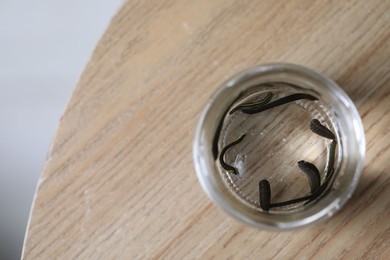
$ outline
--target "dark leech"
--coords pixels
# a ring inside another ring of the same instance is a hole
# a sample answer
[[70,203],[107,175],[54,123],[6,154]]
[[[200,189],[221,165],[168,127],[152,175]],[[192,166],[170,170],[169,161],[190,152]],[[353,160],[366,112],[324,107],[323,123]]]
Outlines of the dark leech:
[[214,158],[216,161],[218,154],[218,143],[222,128],[224,120],[228,112],[234,104],[235,103],[242,97],[243,93],[240,93],[234,101],[230,105],[225,111],[220,121],[216,130],[215,135],[213,141],[213,145],[212,149]]
[[321,195],[325,194],[329,188],[332,184],[333,180],[332,179],[334,172],[334,167],[335,149],[337,144],[337,140],[333,140],[330,146],[330,150],[328,162],[327,173],[324,183],[312,194],[312,197],[306,204],[316,199]]
[[334,171],[332,170],[331,172],[322,185],[311,195],[309,200],[305,203],[305,205],[310,202],[316,199],[321,195],[325,193],[328,188],[333,176]]
[[[332,183],[332,179],[334,172],[333,164],[334,164],[334,158],[335,148],[337,143],[334,139],[331,144],[330,157],[333,158],[331,162],[330,158],[328,165],[328,174],[323,184],[318,186],[315,190],[311,184],[312,194],[311,195],[291,200],[283,202],[271,204],[270,208],[286,206],[294,204],[305,201],[304,205],[308,204],[309,202],[313,201],[326,193]],[[306,171],[310,172],[310,176],[315,176],[317,172],[319,173],[318,168],[313,164],[303,161],[299,161],[298,165],[306,174]],[[320,183],[320,179],[315,181],[316,182]],[[311,181],[309,175],[307,175],[309,179],[310,183]],[[313,177],[316,179],[318,177]]]
[[238,106],[233,108],[229,113],[230,114],[231,114],[239,110],[246,109],[257,109],[262,107],[268,103],[272,98],[273,94],[270,92],[268,92],[266,96],[262,99],[258,101],[250,103],[246,103],[239,105]]
[[325,192],[331,180],[333,173],[334,172],[332,172],[329,177],[329,179],[328,177],[322,185],[321,185],[310,195],[283,202],[271,204],[270,208],[277,207],[287,206],[305,201],[307,201],[303,204],[305,205],[312,201],[316,199]]
[[306,201],[314,199],[313,197],[316,195],[318,196],[321,192],[317,192],[320,188],[320,182],[321,182],[320,178],[320,174],[318,168],[313,164],[302,160],[298,162],[298,167],[305,173],[309,180],[311,191],[311,195],[282,202],[270,204],[270,208],[287,206]]
[[230,148],[238,144],[245,138],[246,134],[243,134],[236,140],[229,144],[225,147],[223,148],[219,157],[219,160],[221,165],[225,170],[234,172],[232,173],[236,175],[238,174],[238,173],[237,169],[234,167],[230,165],[225,162],[225,155]]
[[306,201],[312,198],[312,195],[308,195],[310,196],[307,196],[290,200],[282,202],[270,204],[270,208],[286,206],[292,205],[298,203],[305,201]]
[[312,193],[311,198],[304,204],[306,204],[316,199],[325,193],[329,187],[331,183],[334,171],[335,154],[337,142],[335,139],[336,139],[335,134],[332,132],[326,127],[320,123],[318,119],[313,119],[310,123],[310,129],[319,136],[333,140],[330,145],[330,148],[327,168],[326,170],[326,174],[324,183],[317,189]]
[[283,202],[278,203],[274,203],[270,205],[270,208],[287,206],[298,203],[306,201],[304,204],[305,205],[312,201],[316,199],[321,195],[325,193],[327,188],[328,188],[330,182],[333,174],[333,171],[321,186],[310,195]]
[[313,193],[320,187],[320,183],[321,179],[320,174],[318,168],[313,164],[302,160],[298,162],[298,166],[306,175],[308,177],[311,190],[311,193]]
[[310,121],[310,128],[312,131],[318,135],[328,139],[335,140],[335,136],[326,126],[322,125],[318,119],[314,119]]
[[272,108],[275,107],[298,100],[304,99],[311,100],[318,100],[317,98],[311,95],[302,93],[298,93],[300,94],[293,94],[279,99],[265,105],[261,107],[254,109],[241,109],[242,112],[246,114],[253,114],[261,112]]
[[331,142],[330,149],[328,163],[327,171],[326,173],[328,177],[330,174],[334,169],[335,153],[336,146],[338,141],[334,140]]
[[259,203],[260,208],[264,210],[265,211],[269,211],[270,207],[271,192],[270,185],[268,181],[264,179],[259,182]]

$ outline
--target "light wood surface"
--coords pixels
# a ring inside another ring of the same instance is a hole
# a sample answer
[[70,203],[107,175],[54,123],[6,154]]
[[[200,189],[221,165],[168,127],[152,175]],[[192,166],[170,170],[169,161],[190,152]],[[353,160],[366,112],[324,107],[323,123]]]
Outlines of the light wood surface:
[[[263,259],[357,259],[390,259],[390,114],[390,0],[357,1],[202,1],[128,1],[121,8],[98,44],[77,85],[61,120],[37,189],[23,252],[24,259],[144,259],[152,258],[179,259],[208,258]],[[192,161],[192,144],[195,125],[201,110],[218,85],[233,74],[254,65],[269,62],[289,62],[304,65],[332,78],[347,92],[355,103],[363,120],[367,143],[366,165],[356,192],[344,208],[331,219],[301,230],[280,233],[261,231],[242,225],[217,209],[208,199],[198,183]]]

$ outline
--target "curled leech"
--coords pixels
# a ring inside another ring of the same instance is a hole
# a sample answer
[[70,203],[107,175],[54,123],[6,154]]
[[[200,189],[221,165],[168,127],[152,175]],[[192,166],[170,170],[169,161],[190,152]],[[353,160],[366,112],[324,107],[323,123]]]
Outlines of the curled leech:
[[307,196],[302,197],[283,202],[271,204],[269,208],[286,206],[290,205],[306,201],[304,204],[305,205],[312,201],[316,199],[322,194],[324,193],[328,186],[331,180],[331,178],[333,174],[333,172],[331,172],[330,176],[326,179],[324,183],[317,188],[314,192]]
[[328,160],[328,165],[327,169],[324,183],[319,187],[316,192],[312,194],[312,198],[305,203],[306,204],[316,199],[327,190],[331,183],[334,172],[334,164],[335,150],[337,142],[336,140],[333,140],[330,147],[329,159]]
[[236,102],[242,97],[243,93],[241,92],[228,108],[225,110],[221,120],[220,121],[218,125],[217,130],[214,137],[213,142],[213,150],[212,148],[214,159],[217,159],[218,153],[218,142],[223,124],[225,118],[231,108],[235,102]]
[[331,182],[332,176],[333,178],[334,169],[335,151],[337,143],[335,135],[333,132],[323,125],[317,119],[313,119],[310,123],[310,129],[316,134],[325,138],[332,139],[332,141],[330,145],[330,149],[327,168],[326,170],[326,174],[324,183],[313,193],[312,192],[311,198],[304,204],[306,204],[316,199],[322,194],[325,192]]
[[260,208],[264,210],[264,211],[268,211],[270,208],[271,191],[269,182],[268,181],[264,179],[259,182],[259,204]]
[[311,191],[311,193],[313,193],[320,187],[320,183],[321,179],[320,174],[318,168],[313,164],[302,160],[298,162],[298,167],[305,173],[309,180]]
[[332,140],[330,147],[330,149],[328,161],[328,166],[326,172],[326,178],[328,178],[328,177],[333,170],[334,167],[335,151],[337,143],[335,134],[329,129],[325,126],[320,123],[318,119],[312,119],[310,123],[310,128],[313,132],[322,137],[327,138]]
[[[317,190],[319,190],[320,186],[320,174],[318,168],[313,164],[302,160],[298,162],[298,166],[307,176],[309,180],[311,190],[311,194],[307,196],[294,199],[282,202],[274,203],[270,204],[268,208],[280,207],[287,206],[302,202],[313,199],[313,195],[315,195]],[[265,210],[262,206],[261,207],[262,203],[261,196],[265,197],[263,195],[264,191],[262,193],[260,182],[259,184],[260,202],[260,207],[264,210]],[[270,188],[269,187],[269,193],[268,195],[270,200],[271,194]],[[265,190],[264,186],[262,190]]]
[[242,112],[246,114],[252,114],[259,113],[272,108],[289,103],[294,101],[303,99],[312,100],[318,100],[317,98],[311,95],[302,93],[298,93],[300,94],[293,94],[279,99],[267,104],[260,107],[254,108],[255,109],[245,108],[241,109]]
[[228,171],[232,171],[232,173],[236,175],[238,174],[238,170],[234,167],[230,165],[225,162],[225,155],[230,148],[238,144],[245,138],[246,134],[243,134],[236,140],[224,147],[221,152],[219,159],[221,165],[224,169]]
[[335,136],[326,126],[322,125],[318,119],[314,119],[310,121],[310,129],[315,133],[320,136],[333,140],[335,140]]
[[309,200],[306,203],[305,201],[305,205],[310,202],[316,199],[322,194],[325,192],[328,187],[333,175],[333,170],[326,178],[323,184],[311,195]]
[[[269,204],[270,205],[267,211],[271,208],[287,206],[306,201],[304,205],[316,199],[327,190],[333,176],[334,170],[334,163],[335,151],[337,143],[335,139],[335,135],[326,127],[321,124],[317,119],[313,119],[310,123],[310,129],[315,133],[320,136],[325,138],[332,139],[329,155],[328,162],[328,166],[326,171],[327,175],[323,184],[321,186],[321,179],[319,171],[317,167],[313,164],[302,160],[298,162],[298,166],[307,176],[309,180],[311,191],[310,195],[282,202]],[[269,188],[269,197],[271,197],[271,192]]]
[[232,109],[229,113],[230,114],[231,114],[239,110],[246,109],[256,109],[260,108],[268,103],[272,98],[273,94],[270,92],[268,92],[266,96],[262,99],[258,101],[250,103],[245,103],[237,106]]

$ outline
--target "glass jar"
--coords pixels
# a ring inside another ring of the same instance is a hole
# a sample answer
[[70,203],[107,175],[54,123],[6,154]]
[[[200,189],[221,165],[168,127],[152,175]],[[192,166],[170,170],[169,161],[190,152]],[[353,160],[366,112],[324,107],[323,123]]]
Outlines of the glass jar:
[[[233,217],[244,223],[257,228],[276,230],[286,230],[304,226],[330,217],[342,207],[351,196],[356,187],[364,164],[365,146],[364,132],[361,120],[353,103],[343,90],[333,81],[313,71],[301,66],[290,64],[276,63],[254,67],[237,74],[223,84],[207,103],[201,115],[196,129],[193,150],[194,163],[199,181],[205,192],[216,205]],[[311,163],[318,169],[321,186],[327,184],[326,190],[314,199],[314,189],[319,188],[309,178],[309,182],[296,163],[303,160]],[[310,128],[310,123],[314,118],[331,131],[335,137],[333,141],[313,133]],[[262,207],[260,202],[266,195],[261,196],[259,187],[261,180],[266,180],[270,187],[271,209]],[[282,206],[282,201],[292,201],[305,196],[312,199]],[[249,106],[253,113],[245,112]],[[332,152],[332,141],[335,145]]]

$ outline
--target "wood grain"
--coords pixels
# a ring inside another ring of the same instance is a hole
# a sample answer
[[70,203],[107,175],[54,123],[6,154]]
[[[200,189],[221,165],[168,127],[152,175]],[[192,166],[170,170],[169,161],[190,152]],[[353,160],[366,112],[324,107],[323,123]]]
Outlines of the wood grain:
[[[126,1],[98,44],[77,85],[61,120],[37,188],[23,253],[24,259],[131,259],[150,258],[181,259],[185,258],[286,259],[368,259],[387,259],[390,255],[390,166],[390,39],[390,1],[375,0],[369,1],[209,1],[163,1]],[[192,160],[192,142],[196,121],[203,106],[219,84],[233,74],[254,65],[269,62],[290,62],[307,66],[334,79],[353,99],[363,120],[367,143],[366,165],[360,183],[353,197],[341,211],[333,217],[312,227],[292,232],[279,233],[260,231],[247,227],[226,216],[209,201],[197,181]]]

